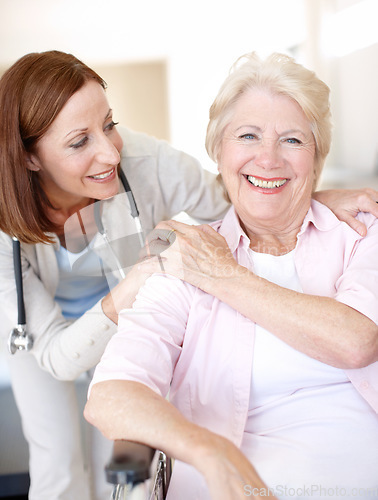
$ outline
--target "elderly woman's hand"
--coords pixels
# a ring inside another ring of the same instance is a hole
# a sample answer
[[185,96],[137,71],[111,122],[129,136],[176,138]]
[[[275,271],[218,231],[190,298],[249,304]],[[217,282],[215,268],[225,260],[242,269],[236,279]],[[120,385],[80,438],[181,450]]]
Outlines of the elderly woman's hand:
[[203,453],[198,453],[198,461],[195,465],[202,473],[206,480],[212,499],[221,500],[240,500],[250,497],[257,499],[265,498],[276,499],[272,491],[261,479],[253,466],[241,451],[232,443],[228,440],[217,434],[208,433],[204,438],[204,449],[208,441],[212,441],[210,447]]
[[185,281],[209,293],[213,293],[220,280],[231,278],[248,271],[236,262],[224,238],[211,227],[207,225],[192,226],[173,220],[160,222],[155,230],[148,236],[148,243],[144,251],[144,256],[159,256],[162,271]]
[[204,477],[213,500],[244,500],[247,496],[257,499],[268,497],[275,498],[244,454],[228,439],[188,420],[165,398],[142,383],[129,380],[107,380],[93,384],[84,412],[85,418],[93,425],[99,428],[106,438],[111,440],[124,439],[143,443],[163,451],[169,456],[195,467]]
[[356,190],[335,189],[320,191],[313,194],[313,198],[329,207],[340,220],[345,222],[362,236],[366,235],[367,230],[364,224],[356,218],[357,214],[360,212],[369,212],[378,218],[378,191],[368,188]]
[[183,280],[209,293],[216,295],[216,291],[220,284],[219,280],[234,277],[239,273],[247,272],[245,268],[237,264],[224,238],[208,225],[193,226],[172,220],[157,224],[156,228],[148,235],[146,245],[140,252],[139,259],[127,275],[102,301],[102,307],[104,312],[114,323],[118,323],[118,314],[122,309],[131,307],[140,288],[145,282],[148,277],[155,273],[166,273]]

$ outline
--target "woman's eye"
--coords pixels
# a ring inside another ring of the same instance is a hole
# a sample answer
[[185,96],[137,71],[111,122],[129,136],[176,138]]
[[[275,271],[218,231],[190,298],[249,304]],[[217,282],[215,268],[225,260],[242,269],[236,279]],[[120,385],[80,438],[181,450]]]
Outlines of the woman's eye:
[[301,144],[301,141],[295,138],[288,138],[286,141],[291,144]]
[[118,125],[119,122],[115,122],[112,120],[107,126],[106,124],[105,130],[113,130],[113,128],[117,125]]
[[71,148],[78,149],[82,147],[87,143],[88,139],[89,138],[85,137],[78,142],[70,145]]
[[248,133],[246,134],[242,134],[244,135],[240,136],[243,140],[244,139],[250,140],[255,138],[255,135]]

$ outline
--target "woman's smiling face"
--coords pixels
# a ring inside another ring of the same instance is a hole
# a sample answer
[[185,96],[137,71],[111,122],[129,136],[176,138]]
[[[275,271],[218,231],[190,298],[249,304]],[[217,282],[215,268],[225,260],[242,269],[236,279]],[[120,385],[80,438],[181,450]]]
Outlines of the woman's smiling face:
[[252,89],[241,96],[235,105],[231,121],[224,131],[221,146],[218,166],[230,198],[246,230],[255,228],[259,228],[281,232],[290,230],[301,225],[310,204],[314,178],[315,143],[310,124],[299,105],[287,96],[272,94],[268,91]]
[[116,129],[104,90],[97,82],[90,80],[69,99],[46,133],[37,144],[35,153],[30,155],[29,168],[38,171],[43,189],[54,206],[58,208],[68,208],[72,206],[83,204],[89,199],[106,199],[118,193],[118,182],[117,167],[120,161],[120,152],[122,148],[122,140]]

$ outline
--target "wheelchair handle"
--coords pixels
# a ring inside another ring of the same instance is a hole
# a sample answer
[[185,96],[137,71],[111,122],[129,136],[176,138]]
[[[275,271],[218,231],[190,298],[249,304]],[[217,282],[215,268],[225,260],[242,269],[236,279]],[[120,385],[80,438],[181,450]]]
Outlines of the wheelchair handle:
[[131,485],[135,485],[148,479],[151,475],[150,470],[152,461],[154,457],[155,450],[143,444],[120,440],[115,440],[113,447],[113,454],[110,461],[105,468],[107,482],[112,484]]

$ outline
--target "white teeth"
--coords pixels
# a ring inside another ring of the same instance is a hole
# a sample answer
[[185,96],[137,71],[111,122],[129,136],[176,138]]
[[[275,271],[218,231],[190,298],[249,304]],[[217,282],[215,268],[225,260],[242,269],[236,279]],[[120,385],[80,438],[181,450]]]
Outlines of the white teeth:
[[278,180],[274,181],[268,181],[260,179],[255,178],[254,176],[247,176],[248,181],[254,185],[254,186],[262,188],[272,189],[280,187],[286,183],[287,179]]
[[90,176],[91,178],[96,179],[103,179],[110,176],[114,171],[114,169],[110,170],[112,171],[102,174]]

